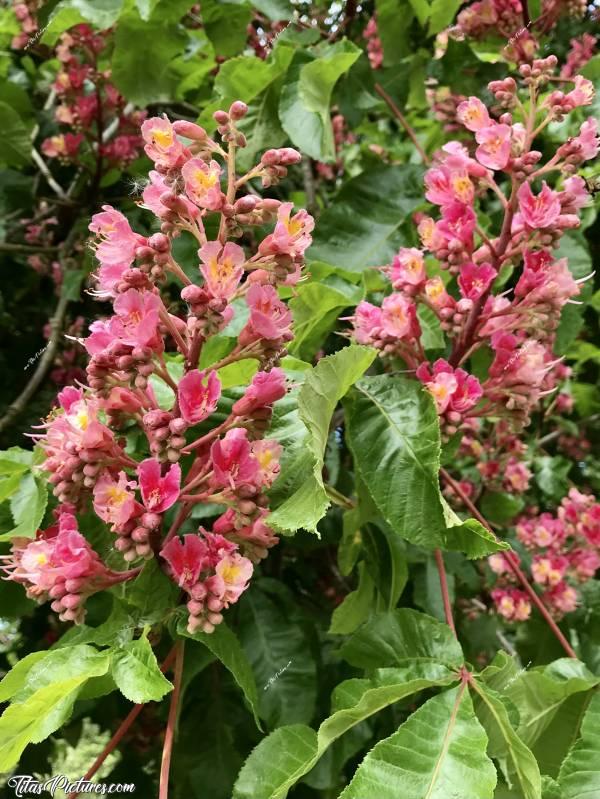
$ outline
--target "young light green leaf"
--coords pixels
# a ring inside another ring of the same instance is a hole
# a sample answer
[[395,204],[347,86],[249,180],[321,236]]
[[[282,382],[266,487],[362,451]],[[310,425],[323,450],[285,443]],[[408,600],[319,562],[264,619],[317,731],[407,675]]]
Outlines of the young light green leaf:
[[161,672],[148,638],[144,635],[138,639],[125,644],[115,650],[112,655],[111,668],[111,674],[118,688],[125,697],[136,704],[154,701],[159,701],[172,689],[172,685]]
[[36,478],[31,472],[24,475],[17,490],[10,496],[10,508],[16,526],[11,530],[0,535],[0,541],[5,541],[15,537],[34,538],[43,519],[47,503],[48,493],[46,483],[40,479]]
[[3,678],[0,682],[0,702],[4,702],[11,698],[25,686],[29,673],[34,665],[48,655],[48,651],[40,651],[31,653],[20,660],[13,667]]
[[372,578],[368,572],[363,562],[359,566],[359,579],[358,588],[347,595],[342,602],[334,609],[329,630],[331,634],[343,635],[354,632],[358,626],[364,622],[370,614],[373,604],[375,586]]
[[368,796],[375,796],[379,799],[395,799],[399,796],[406,796],[412,799],[447,799],[452,796],[463,796],[472,799],[492,799],[497,778],[493,763],[486,754],[487,737],[474,712],[467,686],[463,684],[430,699],[408,718],[396,733],[376,744],[359,766],[350,784],[340,795],[340,799],[361,799]]
[[282,90],[279,108],[279,115],[283,128],[297,147],[315,159],[329,162],[336,156],[330,114],[330,104],[332,91],[337,81],[352,65],[360,55],[361,50],[348,40],[342,40],[328,46],[320,52],[323,54],[316,58],[306,50],[297,51],[291,63],[286,84]]

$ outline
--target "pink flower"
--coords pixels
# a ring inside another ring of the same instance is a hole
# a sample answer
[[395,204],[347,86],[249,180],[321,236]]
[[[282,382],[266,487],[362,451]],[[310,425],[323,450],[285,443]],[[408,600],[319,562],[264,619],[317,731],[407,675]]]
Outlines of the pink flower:
[[561,204],[563,213],[566,209],[576,211],[591,204],[591,198],[586,188],[585,180],[578,176],[572,176],[563,181],[564,191],[560,193]]
[[213,160],[208,164],[200,158],[192,158],[186,162],[182,168],[181,173],[185,183],[185,191],[188,197],[199,207],[218,212],[222,206],[224,198],[220,185],[220,178],[222,170],[219,164]]
[[231,411],[238,416],[251,415],[254,411],[271,405],[286,394],[286,379],[283,370],[277,367],[268,372],[259,371],[255,374],[243,397],[234,403]]
[[553,609],[559,617],[567,613],[573,612],[577,608],[578,602],[578,596],[577,592],[573,587],[562,581],[549,590],[544,593],[542,597]]
[[130,490],[136,487],[135,481],[130,481],[124,471],[120,472],[117,481],[108,471],[104,471],[95,484],[93,495],[94,510],[101,519],[111,525],[112,529],[121,528],[137,513],[139,506],[135,499],[134,493]]
[[415,248],[401,248],[393,260],[390,272],[390,277],[394,289],[399,290],[405,287],[420,287],[425,281],[427,277],[426,273],[424,260],[422,251]]
[[366,301],[361,301],[357,306],[355,310],[355,314],[352,318],[354,329],[354,337],[359,344],[369,345],[375,343],[376,340],[381,337],[383,324],[381,308]]
[[430,304],[438,311],[444,308],[450,308],[454,307],[455,303],[454,299],[447,293],[442,279],[438,276],[437,276],[428,280],[425,285],[425,295]]
[[199,249],[198,254],[203,264],[200,268],[208,289],[213,296],[222,299],[231,300],[236,291],[244,272],[243,266],[246,260],[244,250],[238,245],[228,241],[224,247],[217,241],[208,242]]
[[101,266],[95,276],[98,284],[99,295],[106,297],[115,296],[115,290],[122,278],[124,271],[130,267],[134,260],[136,249],[146,243],[146,239],[142,236],[133,232],[126,217],[109,205],[105,205],[102,212],[94,215],[88,229],[97,235],[98,241],[95,245],[95,254]]
[[531,566],[531,570],[534,581],[539,584],[547,586],[551,588],[559,584],[562,580],[566,572],[569,565],[569,561],[566,557],[557,555],[548,556],[544,555],[535,555]]
[[56,396],[62,408],[69,414],[70,407],[83,400],[83,391],[71,386],[67,386]]
[[569,102],[573,108],[590,105],[594,99],[595,91],[593,83],[581,75],[576,75],[574,81],[575,85],[573,89],[567,94],[565,99]]
[[452,171],[444,166],[429,169],[425,175],[426,199],[437,205],[444,206],[456,201],[466,204],[471,203],[474,197],[474,187],[466,170]]
[[242,428],[235,428],[228,431],[224,437],[215,441],[211,448],[211,455],[213,467],[213,484],[218,488],[230,488],[235,491],[239,486],[255,484],[259,469],[258,461],[252,455],[250,444],[247,437],[247,431]]
[[[504,575],[511,574],[511,570],[505,557],[502,553],[498,552],[490,556],[487,559],[488,564],[494,573],[498,575]],[[515,552],[515,557],[518,558],[518,557]]]
[[434,400],[438,414],[443,414],[448,408],[452,394],[456,391],[458,385],[456,377],[450,372],[443,371],[435,375],[433,380],[424,384],[432,396]]
[[161,557],[166,560],[169,565],[171,575],[178,585],[185,590],[191,589],[198,581],[201,573],[208,565],[208,548],[205,541],[199,535],[189,534],[181,537],[174,536],[162,549],[160,553]]
[[497,275],[497,271],[488,263],[476,264],[469,262],[461,267],[460,274],[458,278],[458,282],[462,296],[467,299],[476,300],[487,292]]
[[410,339],[417,338],[422,334],[416,313],[416,304],[402,294],[395,293],[388,296],[383,300],[382,307],[382,324],[384,332],[390,337],[398,339]]
[[149,458],[139,463],[137,471],[144,505],[150,511],[156,513],[162,513],[173,505],[179,498],[181,478],[181,468],[179,464],[171,464],[165,474],[161,477],[161,464],[155,458]]
[[292,314],[288,307],[279,298],[276,290],[273,286],[253,284],[246,294],[246,301],[250,311],[250,317],[246,326],[239,336],[239,342],[243,346],[261,338],[274,341],[281,340],[288,341],[291,337]]
[[577,296],[580,292],[580,288],[568,268],[568,261],[565,257],[555,262],[545,259],[541,261],[533,258],[531,253],[525,252],[525,266],[515,288],[515,297],[523,297],[523,302],[529,305],[547,303],[560,310],[571,297]]
[[311,233],[314,227],[314,220],[304,209],[292,216],[293,203],[289,202],[280,204],[278,211],[278,219],[273,233],[267,236],[259,245],[259,254],[264,255],[289,255],[295,258],[301,257],[312,242]]
[[523,220],[527,226],[533,230],[550,227],[556,223],[561,212],[560,198],[558,193],[549,188],[544,180],[541,192],[537,196],[533,194],[529,183],[524,183],[518,191],[519,210]]
[[119,294],[114,302],[115,316],[109,321],[109,331],[123,343],[135,347],[142,346],[162,347],[162,338],[158,334],[159,310],[162,306],[162,301],[158,295],[148,291],[138,291],[134,289],[128,289],[125,293]]
[[252,454],[258,463],[257,486],[261,488],[266,488],[270,487],[279,474],[280,470],[279,460],[282,452],[282,448],[280,444],[273,440],[264,439],[252,442],[251,447]]
[[221,383],[215,370],[208,372],[204,371],[190,370],[180,381],[178,387],[178,399],[182,417],[190,424],[197,424],[205,419],[214,412],[221,394]]
[[578,136],[573,139],[571,143],[576,144],[580,146],[579,154],[582,160],[590,160],[596,157],[600,148],[600,139],[597,132],[597,120],[594,118],[590,118],[582,123]]
[[48,157],[57,157],[65,159],[70,159],[77,155],[81,144],[84,138],[82,134],[75,134],[67,133],[57,135],[44,140],[41,146],[42,152]]
[[213,579],[211,586],[211,591],[224,602],[224,606],[235,603],[246,589],[253,572],[252,561],[236,553],[232,555],[227,555],[220,560],[215,569],[217,580]]
[[450,409],[458,413],[464,413],[474,407],[479,401],[483,395],[483,389],[478,378],[473,375],[468,374],[465,370],[458,368],[453,372],[457,381],[457,386],[450,399]]
[[478,129],[476,133],[476,139],[479,145],[476,151],[476,156],[479,162],[490,169],[497,170],[503,170],[507,165],[510,157],[511,149],[511,129],[508,125],[494,123],[488,126]]
[[442,208],[442,218],[437,224],[437,231],[444,236],[447,244],[452,246],[455,242],[469,250],[473,249],[473,234],[476,223],[476,217],[472,208],[459,202],[455,202]]
[[445,244],[445,237],[439,231],[433,218],[425,216],[419,222],[417,228],[423,247],[432,252],[435,252]]
[[460,103],[457,108],[457,117],[458,121],[471,131],[476,132],[489,126],[491,121],[486,107],[476,96],[470,96],[468,99]]
[[175,134],[173,127],[165,115],[165,118],[155,117],[145,120],[141,127],[142,136],[146,144],[144,149],[149,158],[161,167],[170,168],[179,166],[185,156],[185,149]]
[[532,474],[526,465],[515,458],[511,456],[505,466],[504,475],[504,483],[508,489],[518,493],[524,493],[528,488]]
[[569,553],[570,569],[574,571],[576,577],[581,581],[585,581],[593,578],[596,572],[600,567],[600,555],[595,550],[591,549],[578,548],[573,550]]
[[508,621],[524,621],[529,618],[531,611],[531,604],[528,596],[525,592],[518,589],[503,589],[497,588],[490,593],[495,603],[497,612]]

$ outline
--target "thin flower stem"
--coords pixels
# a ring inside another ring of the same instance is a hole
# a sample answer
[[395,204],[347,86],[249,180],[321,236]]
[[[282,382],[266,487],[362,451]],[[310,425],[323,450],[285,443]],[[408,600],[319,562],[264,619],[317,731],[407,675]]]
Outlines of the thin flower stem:
[[187,346],[184,341],[172,320],[168,311],[164,305],[159,310],[159,315],[161,320],[169,330],[169,332],[175,341],[181,353],[186,357],[188,353]]
[[179,529],[189,515],[192,509],[188,502],[182,505],[165,538],[162,545],[163,547],[170,539],[176,535]]
[[[533,602],[569,657],[577,659],[577,655],[551,615],[540,597],[535,591],[529,582],[526,576],[520,568],[512,551],[503,551],[503,555],[509,567]],[[440,474],[477,520],[497,539],[490,525],[463,491],[456,481],[450,476],[443,466],[440,470]]]
[[[108,756],[114,751],[139,715],[145,706],[143,703],[135,705],[119,726],[117,730],[104,749],[90,768],[85,774],[82,779],[84,782],[90,780],[102,766]],[[177,654],[177,644],[170,651],[160,668],[162,672],[167,671],[175,659]],[[75,799],[79,796],[79,792],[72,792],[66,799]]]
[[452,610],[445,568],[442,551],[438,548],[434,552],[437,567],[439,576],[441,590],[446,621],[456,638],[457,636]]
[[375,83],[375,91],[381,96],[401,125],[413,143],[421,158],[424,164],[429,165],[431,162],[429,157],[420,144],[414,131],[406,118],[395,104],[393,100],[381,86],[379,83]]
[[169,787],[169,775],[172,751],[180,699],[185,649],[184,646],[184,640],[180,639],[176,645],[176,656],[174,672],[174,689],[172,694],[163,749],[160,775],[159,790],[159,799],[168,799]]
[[185,447],[181,450],[184,455],[189,453],[196,449],[197,449],[216,438],[230,426],[237,421],[241,423],[241,418],[231,415],[222,424],[215,428],[205,435]]

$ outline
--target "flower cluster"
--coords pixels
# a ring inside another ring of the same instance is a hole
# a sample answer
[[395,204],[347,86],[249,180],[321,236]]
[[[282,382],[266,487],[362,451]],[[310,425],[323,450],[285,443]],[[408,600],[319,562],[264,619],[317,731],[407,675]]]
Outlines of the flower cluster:
[[369,20],[363,32],[363,37],[366,41],[367,45],[367,52],[371,68],[375,70],[382,67],[384,57],[382,43],[379,37],[376,17],[372,16]]
[[587,9],[586,0],[542,0],[538,17],[525,25],[524,9],[521,0],[476,0],[463,8],[457,16],[456,25],[450,30],[454,36],[483,39],[489,36],[500,36],[508,41],[503,51],[508,59],[519,62],[531,61],[539,47],[539,37],[547,33],[556,26],[562,16],[583,17]]
[[20,32],[14,36],[11,45],[14,49],[22,49],[33,43],[38,35],[38,24],[37,15],[43,4],[42,0],[13,0],[13,10],[17,21],[20,27]]
[[[55,111],[56,122],[67,127],[68,132],[62,132],[45,139],[41,146],[42,151],[48,158],[57,158],[63,163],[75,163],[90,166],[89,161],[95,162],[99,178],[110,168],[121,168],[135,159],[141,150],[142,140],[139,134],[139,126],[146,112],[124,110],[125,100],[110,81],[110,69],[100,66],[101,55],[107,45],[110,32],[96,32],[87,24],[78,24],[62,35],[56,48],[56,55],[61,65],[54,82],[54,89],[60,102]],[[110,140],[106,140],[105,132],[114,121],[115,136]]]
[[[376,346],[384,356],[401,359],[429,389],[435,400],[444,430],[450,434],[467,421],[479,417],[509,420],[514,429],[523,428],[540,399],[554,390],[562,369],[551,349],[563,306],[580,292],[578,282],[571,276],[566,258],[555,259],[553,252],[565,232],[579,225],[579,210],[590,201],[583,179],[574,174],[580,164],[596,156],[600,145],[595,119],[584,120],[578,135],[561,145],[547,163],[542,163],[542,153],[534,148],[534,139],[548,124],[593,101],[593,84],[577,75],[569,92],[545,90],[558,61],[553,55],[522,66],[519,72],[532,97],[528,107],[521,102],[515,81],[511,77],[488,85],[499,104],[495,118],[476,96],[459,103],[456,117],[471,135],[471,142],[452,141],[443,146],[425,177],[426,200],[439,207],[439,218],[418,214],[418,230],[423,248],[401,248],[391,265],[383,268],[395,290],[378,307],[366,301],[358,305],[352,321],[357,342]],[[420,313],[434,314],[450,340],[447,357],[429,364],[423,348]],[[481,201],[487,200],[492,191],[504,214],[499,232],[486,231],[478,218]],[[469,357],[483,347],[493,356],[484,382],[468,372]],[[522,266],[509,291],[505,290],[500,270]],[[562,179],[560,188],[552,188],[546,180],[554,173]]]
[[[557,618],[577,609],[578,595],[575,585],[583,583],[593,578],[600,565],[600,505],[592,495],[582,494],[574,487],[562,501],[557,514],[545,513],[521,517],[516,525],[517,537],[531,555],[530,570],[533,580],[543,591],[542,598]],[[502,555],[498,553],[489,558],[490,567],[499,577],[499,585],[491,592],[498,612],[506,618],[514,621],[525,620],[524,610],[517,610],[517,605],[510,611],[509,604],[517,589],[507,587],[514,578]]]
[[[43,464],[63,512],[82,509],[90,497],[95,511],[115,535],[114,546],[128,563],[157,557],[162,567],[189,596],[189,630],[212,631],[222,618],[221,612],[240,597],[256,564],[278,540],[268,525],[268,490],[278,475],[281,446],[266,437],[274,403],[286,394],[286,377],[279,364],[292,337],[290,311],[279,298],[277,286],[294,284],[300,279],[305,249],[310,245],[313,220],[303,209],[294,215],[291,204],[245,192],[249,180],[260,179],[265,187],[278,182],[301,156],[290,148],[266,151],[260,162],[242,177],[235,174],[236,151],[246,143],[236,124],[248,111],[239,100],[227,111],[214,112],[225,149],[196,124],[156,117],[145,121],[141,130],[146,152],[154,163],[141,203],[157,217],[161,230],[147,237],[133,231],[124,215],[108,205],[93,217],[89,228],[95,236],[97,297],[112,302],[113,315],[90,324],[90,333],[82,342],[89,356],[86,387],[65,387],[38,437],[47,458]],[[221,368],[242,361],[256,365],[250,384],[224,405],[230,412],[223,414]],[[246,317],[234,344],[200,369],[205,344],[241,313]],[[174,258],[172,241],[183,234],[196,239],[198,248],[198,282],[193,281]],[[201,528],[178,537],[197,504],[222,506],[211,532]],[[159,289],[168,277],[180,282],[180,315],[171,311]],[[32,585],[56,584],[53,556],[39,561],[40,579]],[[22,543],[14,543],[11,564],[13,580],[34,573],[22,568]],[[92,558],[74,619],[78,621],[91,578],[104,567]],[[247,244],[264,225],[274,225],[253,252]],[[33,593],[40,598],[64,596],[53,588]],[[135,433],[144,441],[133,451],[126,441]],[[139,571],[139,566],[125,573],[128,579]],[[221,159],[228,165],[224,184]]]
[[4,562],[3,568],[11,579],[25,586],[28,597],[40,602],[52,600],[52,609],[65,621],[82,622],[85,616],[84,601],[92,594],[129,579],[131,575],[127,572],[115,572],[107,568],[85,538],[79,532],[76,519],[68,505],[60,507],[56,524],[38,533],[35,539],[13,538],[11,555],[1,557]]

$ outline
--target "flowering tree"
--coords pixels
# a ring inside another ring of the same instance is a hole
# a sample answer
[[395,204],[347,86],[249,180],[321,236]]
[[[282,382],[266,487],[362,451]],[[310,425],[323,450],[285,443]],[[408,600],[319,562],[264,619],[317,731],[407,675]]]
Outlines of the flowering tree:
[[[465,797],[480,799],[574,799],[600,790],[594,738],[598,715],[600,464],[593,453],[598,434],[596,260],[598,61],[593,8],[560,2],[391,2],[301,5],[168,2],[63,2],[51,9],[30,1],[0,9],[0,39],[12,54],[0,57],[0,108],[11,123],[0,201],[8,211],[0,262],[6,276],[0,332],[28,301],[23,328],[35,330],[23,373],[6,371],[7,404],[0,426],[9,447],[0,453],[0,703],[0,784],[7,794],[59,789],[69,798],[131,782],[143,796],[227,799]],[[48,297],[58,304],[44,332]]]

